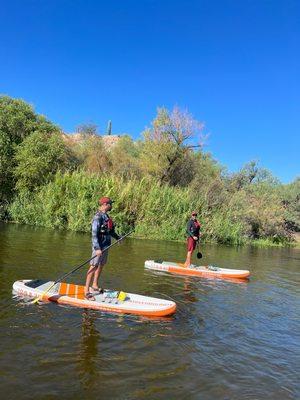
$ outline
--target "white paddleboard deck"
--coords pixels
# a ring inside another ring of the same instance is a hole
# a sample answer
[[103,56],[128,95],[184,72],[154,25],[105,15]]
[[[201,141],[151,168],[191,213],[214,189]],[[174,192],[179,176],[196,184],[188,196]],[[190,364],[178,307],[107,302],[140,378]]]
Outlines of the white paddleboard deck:
[[250,271],[246,270],[227,269],[214,266],[197,266],[193,265],[187,268],[185,268],[182,264],[174,262],[163,261],[147,260],[145,263],[145,268],[160,271],[164,271],[176,274],[194,276],[212,277],[225,278],[232,278],[245,279],[250,276]]
[[122,301],[117,297],[119,292],[111,290],[105,290],[104,293],[94,295],[94,300],[86,299],[84,295],[84,286],[80,285],[66,283],[62,282],[58,283],[46,293],[45,292],[55,283],[52,281],[45,281],[44,280],[22,280],[16,281],[13,285],[13,292],[20,296],[25,296],[33,298],[39,298],[43,301],[51,301],[63,304],[85,308],[89,308],[102,311],[126,314],[131,314],[149,316],[165,316],[174,314],[176,310],[176,303],[172,301],[130,293],[124,293],[124,298]]

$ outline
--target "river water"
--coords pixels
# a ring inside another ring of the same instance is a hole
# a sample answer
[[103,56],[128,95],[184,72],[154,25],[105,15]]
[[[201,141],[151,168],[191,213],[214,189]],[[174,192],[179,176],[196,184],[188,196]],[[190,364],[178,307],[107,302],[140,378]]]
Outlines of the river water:
[[[203,400],[264,399],[300,399],[299,305],[300,251],[295,249],[244,247],[240,248],[206,245],[202,247],[203,263],[232,268],[250,269],[252,274],[250,281],[241,283],[221,280],[176,276],[144,269],[144,260],[156,258],[177,261],[185,259],[185,245],[179,243],[129,239],[111,249],[101,282],[104,287],[153,296],[174,299],[178,307],[176,314],[171,318],[155,319],[108,314],[58,305],[54,303],[33,305],[14,297],[11,290],[13,282],[19,279],[44,278],[53,280],[90,257],[90,235],[62,232],[9,224],[0,224],[0,330],[1,334],[0,389],[4,399],[199,399]],[[75,283],[84,283],[85,267],[68,280]]]

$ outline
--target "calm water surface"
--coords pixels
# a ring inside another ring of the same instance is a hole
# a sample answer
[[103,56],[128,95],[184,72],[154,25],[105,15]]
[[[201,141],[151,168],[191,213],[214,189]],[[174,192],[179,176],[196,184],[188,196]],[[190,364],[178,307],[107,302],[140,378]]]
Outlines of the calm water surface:
[[[140,317],[115,315],[49,304],[31,305],[13,296],[11,290],[13,282],[19,279],[44,278],[55,279],[90,256],[90,238],[88,234],[77,234],[13,225],[0,224],[0,303],[1,307],[0,326],[1,337],[0,386],[2,398],[11,399],[197,399],[205,400],[231,399],[300,399],[299,309],[300,251],[296,249],[258,248],[237,248],[207,245],[203,247],[203,263],[224,267],[251,269],[252,279],[244,283],[175,276],[144,269],[144,259],[184,260],[185,246],[177,243],[128,239],[110,251],[108,263],[102,275],[104,287],[159,297],[172,298],[177,302],[178,310],[174,317],[162,319],[149,319]],[[86,269],[83,268],[71,278],[71,282],[84,283]]]

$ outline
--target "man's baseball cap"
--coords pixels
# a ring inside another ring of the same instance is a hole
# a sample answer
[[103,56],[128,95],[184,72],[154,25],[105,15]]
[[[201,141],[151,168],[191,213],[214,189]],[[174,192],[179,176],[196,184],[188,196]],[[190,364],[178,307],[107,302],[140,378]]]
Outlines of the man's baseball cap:
[[100,205],[107,204],[112,204],[113,202],[113,200],[108,197],[102,197],[99,199],[99,203]]

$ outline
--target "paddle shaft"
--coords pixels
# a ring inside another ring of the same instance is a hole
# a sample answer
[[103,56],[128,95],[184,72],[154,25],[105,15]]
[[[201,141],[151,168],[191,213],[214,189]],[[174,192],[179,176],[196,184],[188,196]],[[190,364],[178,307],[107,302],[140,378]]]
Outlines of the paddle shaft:
[[[39,302],[37,301],[41,298],[51,290],[54,286],[65,278],[69,276],[81,268],[96,257],[98,256],[96,255],[86,260],[86,261],[65,274],[56,280],[43,294],[32,302],[32,303]],[[103,253],[121,241],[126,237],[130,235],[133,231],[130,231],[130,232],[126,234],[109,246],[102,250],[102,254]]]

